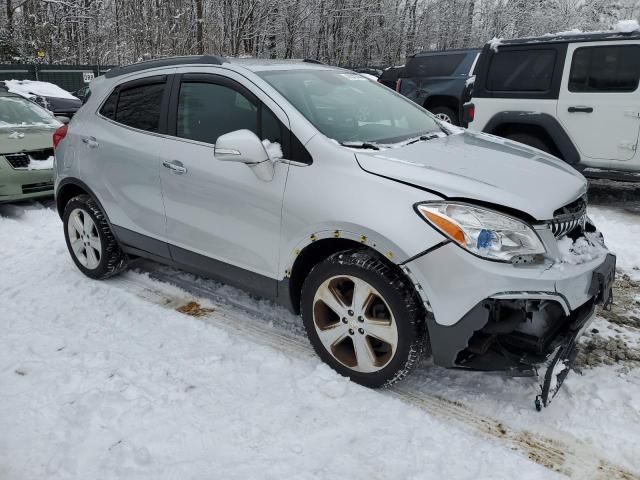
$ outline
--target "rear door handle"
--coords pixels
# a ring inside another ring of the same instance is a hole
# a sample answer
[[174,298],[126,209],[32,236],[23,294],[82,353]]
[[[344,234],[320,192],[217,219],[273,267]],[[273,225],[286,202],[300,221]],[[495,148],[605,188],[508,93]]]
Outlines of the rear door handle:
[[165,168],[169,169],[176,174],[180,174],[179,175],[183,174],[187,172],[187,168],[183,166],[182,162],[175,160],[173,161],[163,161],[163,163],[162,163]]
[[99,146],[99,144],[96,139],[95,137],[92,136],[88,137],[83,137],[81,141],[91,148],[95,148]]
[[594,109],[592,108],[594,107],[582,106],[572,106],[568,108],[568,112],[571,113],[592,113]]

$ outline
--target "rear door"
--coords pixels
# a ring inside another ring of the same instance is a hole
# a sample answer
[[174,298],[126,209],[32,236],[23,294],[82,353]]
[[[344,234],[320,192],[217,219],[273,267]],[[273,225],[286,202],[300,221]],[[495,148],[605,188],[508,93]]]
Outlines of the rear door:
[[557,110],[557,116],[579,151],[586,164],[599,167],[622,167],[634,157],[637,147],[640,128],[640,95],[638,90],[640,75],[640,41],[626,41],[622,42],[609,41],[596,43],[577,43],[569,45]]
[[[116,235],[125,243],[139,247],[139,237],[161,240],[164,236],[165,220],[159,175],[159,152],[163,146],[162,134],[166,127],[166,120],[161,113],[167,106],[169,94],[168,83],[169,75],[156,73],[122,83],[115,88],[102,103],[92,121],[79,123],[78,157],[82,159],[80,166],[82,176],[98,197],[116,230]],[[152,247],[145,249],[157,254],[168,253],[155,251]]]
[[[289,165],[282,162],[275,163],[275,178],[270,182],[261,181],[245,164],[217,160],[213,152],[218,136],[240,129],[249,129],[260,137],[280,144],[286,152],[284,135],[288,132],[288,120],[283,111],[266,96],[259,98],[247,88],[248,82],[232,71],[223,75],[193,72],[175,76],[169,119],[169,132],[172,137],[165,140],[161,154],[163,166],[160,173],[166,210],[166,236],[169,242],[172,256],[175,260],[203,270],[213,271],[226,282],[237,284],[261,294],[269,296],[275,293],[278,264],[282,201]],[[179,165],[181,172],[174,169],[170,165]]]

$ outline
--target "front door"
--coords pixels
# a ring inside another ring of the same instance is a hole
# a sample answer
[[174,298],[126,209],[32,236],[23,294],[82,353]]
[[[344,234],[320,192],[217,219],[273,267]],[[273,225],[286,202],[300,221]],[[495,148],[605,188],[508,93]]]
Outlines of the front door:
[[220,135],[241,129],[251,130],[261,138],[280,143],[286,117],[281,111],[281,123],[271,109],[236,80],[225,76],[211,74],[194,73],[178,75],[174,84],[169,119],[169,131],[172,138],[167,138],[161,153],[161,178],[166,214],[166,235],[173,259],[203,270],[212,271],[224,280],[268,296],[274,294],[278,267],[282,202],[289,164],[279,162],[275,164],[275,176],[271,182],[262,181],[244,164],[217,160],[214,154],[215,142]]
[[557,111],[557,116],[582,156],[589,165],[611,168],[624,167],[623,165],[633,159],[636,153],[640,128],[640,93],[638,89],[640,74],[640,41],[611,42],[602,43],[578,43],[569,45]]

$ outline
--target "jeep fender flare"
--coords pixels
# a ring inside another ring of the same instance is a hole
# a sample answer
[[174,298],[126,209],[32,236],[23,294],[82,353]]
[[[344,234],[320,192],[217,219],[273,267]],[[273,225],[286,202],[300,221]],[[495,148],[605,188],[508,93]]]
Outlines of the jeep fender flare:
[[530,111],[504,111],[496,114],[488,121],[483,130],[484,133],[494,134],[502,127],[510,125],[527,125],[541,127],[555,144],[556,148],[560,151],[565,162],[576,168],[580,162],[580,155],[562,125],[552,116],[545,113]]

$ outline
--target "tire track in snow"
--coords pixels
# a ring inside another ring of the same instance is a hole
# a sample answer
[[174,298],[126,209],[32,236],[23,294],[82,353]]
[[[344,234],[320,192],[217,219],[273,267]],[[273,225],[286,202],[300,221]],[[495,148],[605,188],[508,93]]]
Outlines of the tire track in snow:
[[[557,440],[529,432],[513,429],[494,419],[478,414],[464,404],[433,395],[412,391],[401,383],[380,392],[393,396],[438,418],[442,418],[457,424],[468,431],[487,436],[533,461],[549,469],[576,479],[618,479],[625,480],[640,479],[640,476],[619,467],[604,459],[591,447],[570,436]],[[198,298],[213,304],[214,310],[200,319],[258,343],[286,353],[317,358],[306,338],[273,326],[277,321],[263,311],[207,287],[206,283],[193,281],[159,270],[146,271],[150,277],[128,272],[107,282],[128,291],[145,300],[174,310]]]

